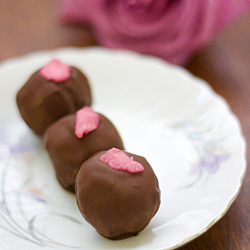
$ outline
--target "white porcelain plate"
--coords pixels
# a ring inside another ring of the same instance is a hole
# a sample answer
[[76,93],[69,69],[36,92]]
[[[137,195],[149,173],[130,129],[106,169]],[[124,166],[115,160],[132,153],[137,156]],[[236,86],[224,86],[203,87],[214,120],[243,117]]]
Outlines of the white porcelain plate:
[[[83,49],[68,48],[51,51],[43,51],[5,61],[0,66],[0,222],[0,250],[15,249],[30,249],[34,250],[61,249],[133,249],[148,250],[177,248],[203,233],[224,215],[236,197],[240,189],[246,167],[245,152],[245,143],[238,120],[231,112],[225,101],[211,90],[207,84],[191,75],[182,68],[168,64],[158,59],[126,51],[95,48]],[[42,141],[33,134],[19,116],[15,101],[15,94],[33,72],[53,58],[59,58],[64,62],[78,67],[88,76],[93,96],[93,109],[105,115],[114,123],[122,137],[127,151],[144,156],[151,164],[159,180],[161,191],[161,205],[158,212],[147,227],[138,236],[118,241],[113,241],[103,238],[83,219],[76,205],[75,196],[63,190],[56,180],[53,168]]]

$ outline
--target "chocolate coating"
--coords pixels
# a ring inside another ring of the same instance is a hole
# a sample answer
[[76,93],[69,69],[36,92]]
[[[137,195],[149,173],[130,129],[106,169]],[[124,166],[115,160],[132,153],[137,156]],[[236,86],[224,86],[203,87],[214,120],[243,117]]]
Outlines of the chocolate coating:
[[91,93],[88,81],[85,75],[78,69],[74,67],[71,67],[71,75],[69,79],[59,83],[52,80],[48,80],[42,77],[38,71],[35,72],[18,92],[16,98],[17,103],[21,116],[28,126],[39,136],[43,135],[47,127],[63,116],[76,112],[79,109],[84,106],[90,106],[91,102]]
[[44,138],[45,145],[54,167],[58,181],[62,186],[65,189],[74,193],[75,187],[75,177],[82,163],[89,158],[95,153],[99,151],[107,150],[113,147],[123,149],[123,143],[118,132],[112,123],[104,116],[100,114],[100,122],[98,128],[79,138],[75,134],[75,124],[76,114],[71,114],[60,119],[49,127],[45,133]]
[[78,206],[84,218],[103,236],[113,240],[121,239],[136,235],[147,226],[151,219],[158,210],[160,203],[160,192],[158,184],[158,180],[149,164],[144,157],[125,152],[129,156],[133,156],[134,160],[140,162],[144,167],[144,171],[137,173],[130,173],[126,171],[122,171],[113,169],[107,164],[101,161],[100,156],[106,152],[99,152],[83,163],[76,177],[76,196]]

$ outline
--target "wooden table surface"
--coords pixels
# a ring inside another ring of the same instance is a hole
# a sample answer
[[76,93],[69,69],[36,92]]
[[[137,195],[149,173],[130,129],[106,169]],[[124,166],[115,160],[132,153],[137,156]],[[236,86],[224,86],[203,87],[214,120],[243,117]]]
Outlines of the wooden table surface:
[[[230,105],[233,112],[237,115],[241,122],[243,133],[248,144],[250,141],[250,14],[239,20],[227,29],[222,32],[208,45],[199,52],[186,68],[196,75],[208,81],[215,91],[224,97]],[[63,25],[58,22],[57,15],[57,6],[55,0],[24,0],[20,1],[0,0],[0,61],[13,57],[19,56],[37,50],[52,49],[65,46],[76,46],[81,47],[97,45],[91,31],[88,27]],[[248,167],[241,191],[238,197],[224,217],[220,220],[205,233],[196,239],[184,246],[178,249],[183,250],[250,250],[250,173]],[[247,159],[250,163],[250,152],[248,149],[247,154]]]

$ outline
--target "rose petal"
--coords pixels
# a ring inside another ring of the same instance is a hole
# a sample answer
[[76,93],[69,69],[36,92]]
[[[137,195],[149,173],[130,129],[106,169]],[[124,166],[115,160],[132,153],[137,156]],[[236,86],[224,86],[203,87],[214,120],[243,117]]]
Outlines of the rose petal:
[[144,169],[144,167],[138,162],[133,159],[133,157],[129,157],[127,154],[120,150],[116,148],[113,148],[109,150],[104,154],[100,157],[100,160],[106,163],[112,168],[116,170],[120,170],[125,171],[132,173],[142,172]]
[[68,65],[63,63],[56,59],[53,59],[42,68],[39,72],[41,75],[43,77],[48,80],[52,80],[56,82],[61,82],[69,79],[70,78],[71,70],[71,66]]
[[76,115],[75,134],[78,138],[82,138],[84,134],[88,134],[90,132],[94,130],[99,126],[99,122],[100,118],[98,113],[94,112],[90,107],[85,107],[77,111]]

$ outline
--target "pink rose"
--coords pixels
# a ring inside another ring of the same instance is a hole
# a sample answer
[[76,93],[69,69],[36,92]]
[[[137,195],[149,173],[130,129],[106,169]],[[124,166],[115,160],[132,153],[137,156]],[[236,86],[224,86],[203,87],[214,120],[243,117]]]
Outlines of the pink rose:
[[97,40],[101,45],[113,48],[123,48],[137,51],[141,53],[154,55],[176,64],[185,64],[195,52],[208,42],[217,32],[249,9],[250,5],[250,0],[60,0],[61,3],[60,14],[61,19],[66,22],[76,22],[90,24],[93,30]]

